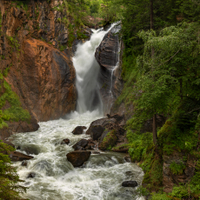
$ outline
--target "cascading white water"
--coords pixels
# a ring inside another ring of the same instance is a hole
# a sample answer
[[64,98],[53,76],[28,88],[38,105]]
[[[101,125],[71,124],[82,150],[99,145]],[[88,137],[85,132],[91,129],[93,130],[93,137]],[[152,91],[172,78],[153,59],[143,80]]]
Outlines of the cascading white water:
[[[143,175],[143,171],[136,164],[125,162],[123,154],[104,152],[97,154],[92,153],[89,160],[83,168],[74,168],[66,158],[66,154],[74,150],[72,146],[82,138],[90,139],[87,134],[77,135],[73,135],[72,131],[75,127],[80,125],[88,127],[93,120],[103,117],[98,110],[101,110],[101,104],[95,107],[92,102],[96,98],[92,99],[94,93],[98,87],[95,79],[90,81],[93,77],[97,77],[98,67],[94,57],[94,52],[96,47],[101,41],[106,32],[104,31],[94,31],[91,40],[82,45],[79,45],[75,56],[73,60],[77,71],[78,103],[78,112],[72,113],[66,117],[68,119],[62,119],[39,123],[40,127],[38,131],[30,133],[21,133],[13,135],[11,139],[15,146],[20,148],[20,152],[25,153],[29,152],[34,158],[28,161],[26,166],[22,166],[20,162],[16,162],[12,165],[17,166],[17,170],[20,177],[24,181],[23,186],[28,187],[27,193],[23,194],[21,198],[27,198],[31,200],[124,200],[143,199],[139,197],[138,198],[134,188],[122,188],[121,183],[126,180],[135,180],[141,185]],[[61,141],[67,138],[70,140],[70,145],[61,145]],[[35,173],[35,178],[28,178],[29,173]]]
[[97,79],[99,71],[99,65],[96,60],[94,55],[96,49],[100,43],[107,32],[114,26],[115,26],[115,22],[108,31],[105,31],[101,29],[97,30],[93,30],[93,35],[92,33],[91,39],[83,44],[79,44],[77,50],[73,59],[73,63],[76,70],[76,85],[78,93],[77,108],[78,113],[83,113],[89,110],[90,111],[97,109],[99,109],[99,111],[102,111],[102,105],[100,97]]

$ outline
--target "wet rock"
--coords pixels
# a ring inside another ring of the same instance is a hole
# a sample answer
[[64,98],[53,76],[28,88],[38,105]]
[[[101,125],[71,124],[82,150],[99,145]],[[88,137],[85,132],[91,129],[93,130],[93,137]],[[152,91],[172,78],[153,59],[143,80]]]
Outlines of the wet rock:
[[112,118],[102,118],[97,120],[96,120],[92,122],[89,128],[86,133],[87,134],[89,134],[92,138],[93,140],[97,140],[99,139],[106,128],[112,129],[113,128],[116,121],[116,119]]
[[89,158],[91,153],[90,151],[74,151],[72,152],[71,152],[66,155],[69,162],[75,167],[79,167],[83,165],[84,163],[84,162],[88,161]]
[[24,151],[28,154],[32,154],[37,155],[40,153],[40,149],[39,146],[38,146],[34,144],[28,144],[27,146],[23,146],[19,149],[23,151]]
[[101,136],[103,132],[105,129],[105,128],[100,125],[95,125],[97,126],[93,126],[91,129],[90,136],[91,136],[93,140],[98,140]]
[[21,166],[23,166],[27,167],[28,163],[25,159],[23,162],[22,160]]
[[98,151],[93,151],[92,154],[100,154],[100,152]]
[[83,150],[88,144],[88,140],[84,139],[82,139],[74,145],[73,146],[74,150]]
[[28,174],[27,178],[35,178],[36,174],[37,173],[32,172]]
[[135,181],[124,181],[122,184],[123,187],[134,187],[138,186],[138,183]]
[[75,135],[78,135],[83,134],[84,129],[87,129],[87,127],[83,126],[78,126],[71,132]]
[[11,159],[11,161],[18,161],[29,160],[35,157],[31,156],[29,156],[19,152],[13,151],[15,152],[10,152],[10,155],[9,155]]
[[88,142],[87,146],[84,148],[87,150],[94,150],[97,145],[97,142],[96,142],[91,139],[89,139]]
[[17,87],[12,88],[21,98],[23,95],[23,102],[28,109],[30,109],[37,121],[44,121],[56,119],[74,110],[76,106],[76,99],[75,76],[75,70],[72,61],[63,53],[56,49],[52,46],[40,40],[34,39],[33,38],[24,40],[22,48],[24,54],[21,55],[20,60],[20,71],[14,68],[7,78],[10,84]]
[[131,162],[131,157],[129,156],[125,156],[124,159],[126,162]]
[[107,69],[112,68],[117,65],[118,60],[119,42],[119,36],[118,34],[121,28],[121,25],[119,24],[112,28],[104,37],[101,43],[97,49],[96,50],[95,55],[97,62],[101,65],[99,66],[103,67]]
[[62,144],[67,144],[67,146],[70,142],[70,140],[68,139],[63,139],[61,143]]
[[113,115],[107,114],[108,119],[109,118],[113,118],[117,120],[116,121],[117,123],[121,122],[124,118],[124,115],[115,114]]
[[[102,99],[104,107],[104,112],[105,114],[110,113],[111,106],[112,106],[115,100],[120,94],[123,87],[123,81],[121,78],[121,68],[117,67],[114,71],[114,67],[118,65],[120,56],[119,57],[120,43],[120,38],[118,33],[119,33],[121,26],[122,25],[118,24],[109,31],[104,37],[101,43],[98,48],[97,48],[95,53],[95,57],[100,66],[100,71],[98,79],[99,79],[100,87],[100,92]],[[112,79],[110,78],[112,75]],[[120,70],[117,69],[119,68]]]

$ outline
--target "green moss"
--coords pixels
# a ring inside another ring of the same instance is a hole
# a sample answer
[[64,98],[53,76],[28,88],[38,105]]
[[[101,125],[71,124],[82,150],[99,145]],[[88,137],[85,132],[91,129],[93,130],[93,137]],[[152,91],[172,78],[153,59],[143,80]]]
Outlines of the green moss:
[[76,38],[75,37],[74,30],[74,26],[70,24],[68,28],[69,33],[68,38],[68,42],[67,43],[69,47],[72,47],[72,45],[74,41]]
[[64,51],[67,47],[64,45],[62,45],[59,47],[60,51]]
[[153,149],[153,144],[152,133],[146,132],[148,133],[140,134],[135,134],[137,133],[130,131],[132,130],[128,130],[126,136],[129,142],[129,153],[133,161],[135,161],[140,162],[140,161],[145,159],[147,153],[149,154]]
[[117,131],[113,130],[109,132],[108,132],[104,138],[101,144],[100,145],[100,149],[105,150],[111,150],[114,145],[115,145],[117,140],[116,132]]
[[127,144],[122,144],[122,145],[115,147],[112,148],[112,150],[120,150],[120,149],[129,147],[129,145]]
[[[4,77],[7,76],[8,72],[8,69],[7,69],[2,73],[0,73],[0,89],[1,87],[0,94],[0,128],[7,127],[7,125],[6,121],[27,121],[27,123],[30,119],[30,115],[29,112],[21,107],[20,99],[19,98],[16,93],[13,92],[10,85],[4,80]],[[7,103],[6,109],[4,109],[4,107]]]

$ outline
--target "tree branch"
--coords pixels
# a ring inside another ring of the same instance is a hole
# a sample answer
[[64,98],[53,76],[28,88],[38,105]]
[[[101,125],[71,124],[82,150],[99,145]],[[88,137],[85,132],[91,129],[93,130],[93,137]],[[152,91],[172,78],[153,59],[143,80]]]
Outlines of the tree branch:
[[158,67],[168,62],[173,58],[179,53],[180,49],[174,54],[174,55],[164,62],[159,65],[158,66]]

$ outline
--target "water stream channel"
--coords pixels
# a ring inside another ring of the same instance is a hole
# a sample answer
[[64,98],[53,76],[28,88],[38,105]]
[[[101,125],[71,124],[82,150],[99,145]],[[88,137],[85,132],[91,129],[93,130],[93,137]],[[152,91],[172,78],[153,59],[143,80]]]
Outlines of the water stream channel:
[[[124,161],[124,154],[109,152],[100,152],[100,154],[92,153],[88,162],[82,167],[78,168],[74,168],[71,163],[67,161],[66,154],[74,150],[72,146],[82,138],[90,139],[87,134],[77,135],[71,133],[76,126],[84,126],[89,127],[90,123],[95,120],[102,117],[102,104],[98,90],[97,75],[98,77],[99,66],[94,57],[95,50],[107,32],[102,30],[94,30],[90,40],[81,45],[78,45],[77,51],[73,60],[77,75],[77,86],[78,94],[77,111],[66,116],[65,119],[61,119],[39,123],[40,127],[38,131],[29,133],[19,133],[12,136],[12,140],[15,146],[20,146],[20,152],[34,156],[34,158],[28,161],[27,166],[22,166],[20,161],[13,164],[17,167],[18,174],[23,181],[23,186],[28,187],[27,192],[21,197],[33,200],[122,200],[143,199],[142,197],[138,197],[135,191],[137,188],[125,188],[121,186],[122,182],[126,180],[134,180],[141,184],[143,176],[143,171],[136,164]],[[71,141],[69,145],[61,144],[61,141],[67,138]],[[28,178],[30,173],[34,173],[35,178]]]

